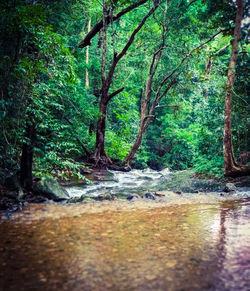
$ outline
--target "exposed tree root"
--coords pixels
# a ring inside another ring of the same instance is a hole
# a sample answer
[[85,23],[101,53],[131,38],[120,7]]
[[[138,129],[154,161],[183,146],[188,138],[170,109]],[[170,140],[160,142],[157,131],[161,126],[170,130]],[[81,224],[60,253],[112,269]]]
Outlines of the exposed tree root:
[[106,153],[102,154],[98,153],[100,152],[95,151],[87,160],[85,164],[89,167],[95,169],[99,169],[101,170],[106,169],[118,171],[122,171],[126,172],[131,171],[131,167],[126,165],[122,165],[122,161],[118,160],[114,160],[107,155]]
[[237,165],[235,162],[235,164],[231,166],[230,171],[228,171],[225,173],[225,177],[233,177],[233,178],[245,176],[250,176],[250,166],[241,165]]

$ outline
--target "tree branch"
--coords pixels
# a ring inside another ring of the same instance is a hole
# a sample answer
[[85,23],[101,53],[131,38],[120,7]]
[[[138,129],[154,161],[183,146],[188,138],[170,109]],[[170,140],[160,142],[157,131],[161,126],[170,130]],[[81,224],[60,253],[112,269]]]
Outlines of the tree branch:
[[172,80],[169,85],[163,92],[160,96],[156,96],[157,98],[158,103],[162,98],[163,96],[167,94],[167,93],[172,87],[172,86],[176,84],[177,82],[176,78],[172,79]]
[[149,115],[152,115],[154,113],[155,109],[161,100],[163,96],[165,96],[168,92],[173,86],[173,85],[177,83],[177,82],[176,78],[172,79],[170,83],[167,87],[163,92],[161,95],[159,90],[155,96],[154,100],[149,111]]
[[146,115],[144,118],[144,119],[153,118],[156,116],[154,115]]
[[[95,25],[85,37],[81,42],[78,47],[81,48],[83,48],[89,45],[91,45],[91,40],[103,27],[103,20],[102,20],[95,24]],[[120,17],[134,9],[142,5],[148,1],[149,0],[141,0],[136,3],[132,5],[129,6],[118,13],[117,15],[113,16],[112,22],[113,21],[115,21],[119,19]],[[107,25],[110,24],[111,20],[111,18],[112,17],[108,16],[107,21]]]
[[159,5],[159,0],[154,0],[154,5],[144,18],[142,20],[135,30],[134,30],[126,44],[122,50],[119,54],[114,54],[113,61],[108,74],[107,79],[107,86],[109,87],[112,81],[113,74],[117,64],[121,58],[125,55],[127,51],[133,42],[134,39],[136,35],[140,30],[148,18],[152,15]]
[[108,101],[109,101],[115,96],[121,92],[126,88],[124,87],[121,88],[115,91],[109,95],[108,96]]
[[212,57],[216,56],[221,52],[230,46],[230,43],[229,43],[217,51],[213,54],[210,56]]
[[[92,155],[91,154],[86,147],[81,141],[82,140],[78,139],[80,138],[75,135],[75,137],[81,146],[84,151],[87,155],[88,156]],[[71,122],[66,116],[62,117],[71,125],[73,126],[72,120]]]
[[226,30],[220,30],[212,36],[206,41],[202,43],[193,49],[188,53],[187,53],[178,65],[173,69],[171,73],[164,77],[162,81],[160,83],[157,93],[160,92],[160,91],[162,87],[166,82],[167,80],[173,76],[173,75],[185,61],[186,59],[190,57],[193,53],[201,48],[214,39],[216,36],[225,31]]
[[131,45],[135,37],[135,36],[140,30],[148,18],[152,15],[159,5],[159,0],[155,0],[154,3],[154,5],[148,13],[142,20],[141,22],[138,26],[133,32],[130,37],[127,43],[123,49],[117,56],[117,60],[119,61],[126,53],[128,49]]

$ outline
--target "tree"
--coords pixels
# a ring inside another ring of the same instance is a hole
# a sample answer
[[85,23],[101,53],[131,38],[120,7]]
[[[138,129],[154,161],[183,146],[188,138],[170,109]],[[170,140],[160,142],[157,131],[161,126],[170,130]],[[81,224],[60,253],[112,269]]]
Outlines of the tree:
[[225,176],[236,177],[234,176],[250,175],[250,167],[237,164],[235,160],[233,149],[231,127],[232,103],[233,89],[235,76],[236,64],[238,53],[238,49],[241,33],[241,25],[243,17],[244,7],[244,0],[237,0],[236,2],[237,8],[235,24],[234,33],[234,38],[232,46],[231,55],[229,63],[227,78],[226,90],[225,103],[225,108],[224,131],[223,146],[224,158]]
[[107,108],[110,101],[118,94],[124,90],[124,87],[117,90],[110,94],[109,95],[109,90],[111,85],[116,67],[118,63],[124,56],[133,42],[136,35],[141,29],[148,18],[152,15],[159,5],[159,0],[154,0],[153,6],[140,22],[129,38],[126,44],[123,48],[120,53],[114,52],[113,58],[108,72],[106,77],[107,55],[107,36],[108,14],[108,8],[105,0],[103,2],[103,35],[102,39],[103,45],[102,66],[101,71],[102,84],[100,101],[99,105],[99,109],[101,116],[98,120],[97,124],[96,137],[96,148],[93,157],[96,165],[103,167],[113,164],[111,160],[107,155],[105,151],[105,140],[106,124]]
[[[162,58],[163,52],[166,48],[165,39],[169,29],[169,26],[173,20],[180,18],[180,15],[173,17],[167,27],[166,25],[166,21],[167,1],[166,3],[165,10],[162,23],[161,24],[162,31],[161,34],[161,44],[156,48],[149,66],[149,71],[145,86],[144,94],[141,98],[140,103],[140,123],[138,132],[136,138],[132,147],[125,159],[124,162],[129,167],[137,151],[141,145],[143,136],[145,133],[148,127],[155,117],[155,111],[162,99],[176,83],[178,83],[177,79],[179,74],[186,69],[181,67],[186,60],[196,52],[213,40],[218,35],[223,31],[217,32],[206,41],[197,46],[187,53],[184,56],[179,62],[179,64],[171,71],[157,79],[156,76],[157,69],[160,63]],[[194,3],[197,1],[192,1],[187,5],[187,9]]]

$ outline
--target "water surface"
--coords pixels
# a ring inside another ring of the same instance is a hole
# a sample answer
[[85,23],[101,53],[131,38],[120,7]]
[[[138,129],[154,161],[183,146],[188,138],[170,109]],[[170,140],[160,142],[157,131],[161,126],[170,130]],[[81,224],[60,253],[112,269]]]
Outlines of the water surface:
[[76,205],[31,205],[22,212],[15,215],[10,219],[0,221],[1,238],[0,243],[0,290],[146,290],[249,290],[250,266],[250,201],[246,199],[239,201],[198,202],[166,205],[156,205],[152,207],[153,202],[143,205],[133,202],[111,202]]

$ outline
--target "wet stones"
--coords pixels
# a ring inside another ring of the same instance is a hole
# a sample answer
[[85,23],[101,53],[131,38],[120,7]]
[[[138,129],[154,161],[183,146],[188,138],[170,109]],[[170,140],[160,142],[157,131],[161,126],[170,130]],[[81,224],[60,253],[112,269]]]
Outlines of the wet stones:
[[93,200],[100,201],[108,200],[112,201],[110,200],[115,200],[115,195],[107,194],[101,194],[96,197],[92,197]]
[[44,177],[34,185],[34,191],[42,196],[47,197],[45,198],[51,199],[55,201],[60,201],[64,200],[69,199],[69,196],[66,190],[63,189],[57,181],[53,178]]
[[132,200],[136,200],[140,199],[140,196],[138,195],[128,195],[127,198],[127,200],[132,201]]
[[130,195],[127,196],[127,200],[132,201],[138,200],[142,198],[144,199],[151,200],[155,200],[165,197],[165,194],[161,194],[156,192],[147,192],[141,195],[141,196],[136,194]]
[[158,197],[162,198],[165,197],[165,194],[156,193],[155,191],[154,195],[157,197]]
[[222,191],[227,193],[234,192],[237,190],[236,186],[232,183],[226,183],[226,184],[223,189]]
[[152,181],[153,181],[153,178],[148,176],[140,176],[136,179],[139,180]]
[[82,202],[87,199],[89,198],[89,197],[83,194],[84,195],[82,195],[79,197],[73,197],[67,201],[70,203],[77,203]]
[[156,199],[155,195],[149,192],[148,192],[144,194],[143,197],[144,198],[153,200],[157,200]]

